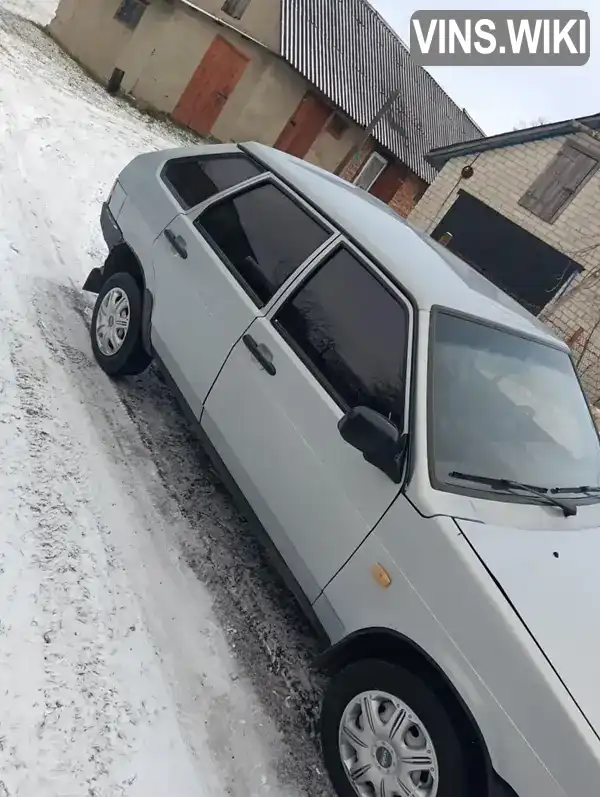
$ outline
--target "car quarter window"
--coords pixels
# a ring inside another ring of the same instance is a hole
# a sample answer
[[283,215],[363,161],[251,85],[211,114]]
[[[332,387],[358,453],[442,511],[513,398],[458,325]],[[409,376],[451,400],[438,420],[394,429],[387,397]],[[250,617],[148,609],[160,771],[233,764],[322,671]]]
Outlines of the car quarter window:
[[409,321],[407,306],[367,267],[348,250],[342,247],[328,258],[282,306],[275,315],[274,324],[345,411],[360,405],[369,407],[392,419],[402,430],[404,423],[404,411]]
[[264,306],[296,269],[310,257],[333,234],[311,216],[274,184],[262,184],[210,206],[197,218],[195,225],[217,251],[245,289],[259,306]]
[[162,178],[166,185],[182,207],[187,210],[197,205],[218,193],[237,185],[264,172],[260,166],[241,153],[208,156],[179,158],[168,161],[163,169]]

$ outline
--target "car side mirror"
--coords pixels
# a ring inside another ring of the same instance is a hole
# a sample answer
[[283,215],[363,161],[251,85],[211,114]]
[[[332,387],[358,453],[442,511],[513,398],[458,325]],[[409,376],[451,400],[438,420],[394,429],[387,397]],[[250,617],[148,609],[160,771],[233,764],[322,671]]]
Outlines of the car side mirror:
[[338,423],[338,429],[342,438],[350,445],[362,453],[366,461],[383,471],[396,483],[400,483],[402,476],[404,456],[406,450],[407,436],[401,432],[394,423],[379,413],[367,407],[359,406],[348,411]]

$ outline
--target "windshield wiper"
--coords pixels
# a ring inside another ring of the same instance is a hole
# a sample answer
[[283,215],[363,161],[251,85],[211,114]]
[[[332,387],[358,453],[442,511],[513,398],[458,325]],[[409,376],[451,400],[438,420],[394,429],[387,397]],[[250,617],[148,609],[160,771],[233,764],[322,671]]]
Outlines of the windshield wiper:
[[519,482],[504,478],[496,478],[458,472],[454,471],[448,475],[452,478],[463,480],[486,485],[496,490],[505,490],[517,495],[517,491],[523,491],[561,509],[566,517],[575,516],[577,513],[577,507],[573,504],[567,501],[554,498],[547,488],[524,484]]
[[578,486],[576,487],[558,487],[550,489],[550,493],[554,494],[571,493],[583,493],[587,494],[592,495],[600,493],[600,486]]

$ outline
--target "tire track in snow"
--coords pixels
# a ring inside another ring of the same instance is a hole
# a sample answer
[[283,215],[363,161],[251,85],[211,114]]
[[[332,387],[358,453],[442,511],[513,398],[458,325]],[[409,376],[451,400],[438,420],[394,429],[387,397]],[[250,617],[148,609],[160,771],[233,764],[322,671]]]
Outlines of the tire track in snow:
[[[122,544],[111,545],[116,529],[130,534],[154,527],[157,519],[140,504],[135,504],[142,520],[133,527],[126,493],[104,523],[100,521],[112,491],[103,463],[108,455],[116,471],[112,478],[135,490],[135,473],[127,474],[122,463],[135,462],[136,439],[111,416],[119,411],[119,403],[103,407],[114,428],[121,432],[106,451],[85,446],[80,424],[91,408],[102,409],[99,371],[84,368],[83,384],[93,392],[97,403],[81,408],[85,415],[78,417],[77,391],[73,397],[67,377],[80,373],[82,359],[71,361],[72,348],[62,352],[43,323],[36,324],[37,315],[30,291],[36,280],[0,269],[0,314],[3,340],[9,350],[15,401],[10,408],[21,423],[14,432],[26,450],[19,463],[17,542],[27,560],[27,569],[36,575],[31,589],[34,636],[38,644],[34,657],[43,663],[35,683],[22,680],[15,666],[8,673],[13,692],[8,710],[7,737],[23,736],[19,745],[10,744],[2,770],[8,795],[53,797],[57,794],[85,794],[91,797],[113,797],[120,794],[159,795],[166,786],[141,784],[142,777],[152,778],[152,766],[144,750],[147,743],[161,744],[174,769],[179,765],[173,749],[175,739],[182,734],[192,703],[177,699],[176,707],[165,687],[193,700],[198,695],[167,661],[178,651],[148,644],[157,637],[147,623],[148,612],[162,624],[175,606],[139,608],[139,596],[147,603],[147,597],[130,581],[132,561],[139,567],[136,545],[129,560],[123,557]],[[211,718],[221,749],[212,751],[221,771],[215,780],[210,761],[202,773],[210,794],[280,795],[279,787],[260,759],[252,761],[253,770],[239,765],[257,754],[252,731],[241,734],[248,743],[248,751],[240,756],[240,736],[233,724],[237,709],[226,687],[214,693],[214,677],[207,677],[205,699],[197,706],[198,716],[191,719],[188,749],[206,760],[206,743],[195,727]],[[185,667],[200,673],[211,662],[191,652]],[[90,458],[100,460],[98,474],[104,475],[99,488],[90,477]],[[202,790],[177,789],[178,772],[168,773],[178,795],[202,795]],[[16,637],[29,617],[21,610],[19,621],[7,629]],[[19,714],[27,700],[35,717],[23,725]],[[41,317],[56,330],[56,319],[48,318],[48,305],[45,301]],[[171,578],[165,566],[152,569],[154,577]],[[196,635],[196,628],[184,622],[185,635]],[[14,599],[23,605],[23,590],[19,585]],[[169,686],[163,682],[171,669]],[[45,352],[44,341],[53,345]]]
[[[47,651],[44,655],[45,682],[43,716],[36,731],[41,747],[56,756],[58,751],[61,765],[82,773],[90,797],[105,793],[110,783],[114,747],[126,745],[129,727],[138,723],[140,712],[121,699],[113,680],[114,674],[107,660],[108,643],[115,633],[113,619],[118,610],[107,570],[115,567],[110,548],[102,551],[83,546],[84,540],[78,541],[73,528],[88,529],[92,526],[85,510],[85,497],[78,498],[80,479],[77,466],[77,444],[70,436],[67,422],[53,420],[52,410],[47,404],[47,380],[43,359],[24,357],[24,344],[12,343],[11,359],[25,414],[25,432],[34,464],[31,471],[32,484],[21,492],[38,523],[32,533],[35,545],[31,563],[42,574],[37,599],[46,624],[40,629]],[[75,760],[70,752],[83,746],[88,752],[87,761]]]
[[[154,489],[151,498],[172,533],[179,552],[212,593],[214,611],[244,675],[250,679],[266,711],[282,733],[290,754],[276,762],[280,776],[315,797],[331,794],[315,737],[321,695],[322,681],[310,672],[310,664],[318,650],[317,643],[297,605],[268,561],[213,470],[162,376],[152,366],[146,374],[113,384],[123,403],[138,435],[125,445],[134,466],[138,458],[150,458],[162,485]],[[89,402],[98,399],[98,377],[103,378],[95,362],[89,371],[91,353],[82,357],[83,349],[90,351],[87,339],[92,303],[78,290],[44,281],[32,299],[47,344]],[[123,434],[112,413],[105,417],[116,439]],[[59,322],[72,314],[82,326],[78,331],[71,320]]]
[[[128,560],[108,542],[121,523],[130,527],[126,536],[146,531],[152,537],[161,519],[144,501],[145,486],[138,469],[149,458],[115,396],[112,386],[89,359],[81,317],[85,312],[80,295],[76,310],[60,301],[61,291],[52,280],[17,271],[14,252],[0,266],[0,315],[4,319],[14,372],[13,377],[26,422],[20,430],[33,462],[26,485],[19,485],[19,495],[33,517],[48,516],[46,523],[32,522],[35,533],[21,531],[31,542],[31,567],[48,580],[34,589],[41,611],[52,612],[42,625],[49,628],[44,642],[50,646],[56,635],[65,637],[55,657],[44,651],[44,673],[39,679],[47,709],[34,725],[42,735],[31,778],[26,777],[13,749],[8,760],[26,780],[18,779],[21,795],[69,793],[73,781],[84,784],[90,797],[111,797],[122,793],[149,794],[136,780],[140,770],[123,764],[124,758],[143,752],[144,739],[180,736],[200,761],[210,749],[214,760],[202,771],[211,793],[280,795],[261,746],[272,755],[279,745],[266,726],[257,749],[253,730],[245,731],[243,725],[257,715],[246,711],[245,696],[201,674],[204,666],[214,667],[214,657],[198,656],[195,644],[182,665],[168,661],[174,657],[171,629],[159,649],[149,649],[148,641],[157,639],[148,616],[163,625],[166,612],[176,611],[171,600],[158,607],[140,609],[137,598],[147,604],[146,592],[155,588],[151,582],[137,589],[128,581],[132,566],[139,568],[139,557]],[[39,267],[62,265],[45,222],[38,224],[37,237],[22,254]],[[106,492],[111,495],[111,477],[119,486],[113,497],[119,501],[106,527],[97,520],[106,510]],[[130,666],[122,664],[129,632],[142,634]],[[21,200],[11,204],[15,226],[20,226],[32,207]],[[197,706],[197,716],[189,713],[199,696],[183,670],[193,670],[193,679],[202,679],[205,694]],[[88,453],[81,434],[82,417],[100,449]],[[165,712],[172,727],[155,735],[151,728]],[[167,579],[172,562],[159,562],[152,572]],[[89,458],[99,458],[99,487],[94,485]],[[49,771],[50,783],[39,789],[39,770]],[[87,639],[75,624],[84,619],[91,632]],[[183,614],[183,635],[196,633]],[[118,726],[118,719],[131,724],[127,737]],[[208,739],[199,726],[211,722]],[[110,463],[113,472],[107,481],[104,463]],[[139,688],[131,687],[138,667]],[[63,624],[66,605],[73,615]],[[210,771],[216,762],[220,771],[216,777]],[[117,778],[123,768],[134,773]],[[72,583],[73,572],[85,576]],[[74,325],[81,335],[70,336]],[[159,671],[151,664],[156,655]],[[180,644],[182,654],[188,642]]]
[[[140,720],[139,712],[120,698],[108,659],[109,639],[113,635],[117,596],[110,588],[114,581],[106,572],[112,565],[110,552],[97,545],[100,535],[84,535],[93,525],[79,471],[79,453],[66,420],[59,413],[48,387],[51,375],[24,323],[24,313],[8,313],[5,305],[2,326],[3,340],[12,368],[13,392],[18,405],[13,405],[14,431],[21,443],[20,461],[13,464],[19,501],[15,539],[23,558],[23,587],[30,586],[29,595],[13,588],[8,601],[22,609],[5,631],[4,683],[8,685],[1,725],[7,741],[2,769],[6,794],[62,793],[75,776],[90,796],[115,794],[112,777],[113,749],[127,747],[128,730]],[[10,662],[11,638],[24,633],[21,625],[27,618],[41,668],[36,683],[21,680],[17,663]],[[20,305],[4,270],[1,281],[2,302],[14,309]],[[32,727],[20,727],[22,713],[30,713]],[[22,610],[24,601],[29,604],[30,614]]]

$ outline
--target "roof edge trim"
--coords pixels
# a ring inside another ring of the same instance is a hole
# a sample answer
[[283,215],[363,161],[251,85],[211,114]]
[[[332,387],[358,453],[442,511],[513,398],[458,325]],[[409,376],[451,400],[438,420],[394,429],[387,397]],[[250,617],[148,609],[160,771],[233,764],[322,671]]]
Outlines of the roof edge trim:
[[582,132],[576,123],[587,125],[593,129],[600,129],[600,114],[593,115],[532,127],[500,134],[481,139],[474,139],[470,141],[430,150],[424,158],[433,166],[440,169],[451,159],[458,157],[545,139],[573,133]]

